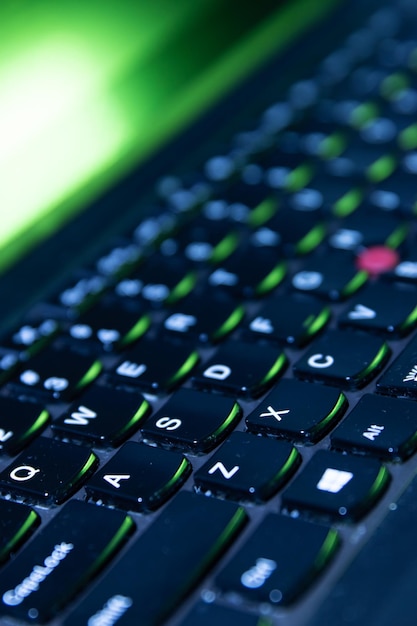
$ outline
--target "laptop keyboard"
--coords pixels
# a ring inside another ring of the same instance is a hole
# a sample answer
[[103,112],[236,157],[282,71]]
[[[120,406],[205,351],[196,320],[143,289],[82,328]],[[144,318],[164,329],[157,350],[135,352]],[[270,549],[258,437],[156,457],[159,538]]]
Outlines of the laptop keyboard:
[[351,558],[353,539],[359,532],[367,538],[415,471],[417,442],[417,336],[417,257],[415,216],[417,212],[417,11],[397,8],[379,11],[319,67],[315,76],[292,86],[287,101],[271,104],[252,130],[235,135],[224,154],[212,157],[188,180],[169,175],[157,184],[158,212],[146,218],[44,302],[38,304],[2,339],[0,355],[0,614],[5,623],[100,624],[204,626],[237,623],[242,626],[309,623],[297,607],[321,601],[329,585]]

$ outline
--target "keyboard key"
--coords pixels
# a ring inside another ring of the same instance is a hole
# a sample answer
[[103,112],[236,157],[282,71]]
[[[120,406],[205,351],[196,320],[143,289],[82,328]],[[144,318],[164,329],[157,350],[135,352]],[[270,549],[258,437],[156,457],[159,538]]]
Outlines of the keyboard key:
[[80,275],[76,277],[72,283],[57,295],[55,302],[64,308],[68,317],[72,317],[80,312],[85,310],[94,303],[97,299],[109,287],[109,279],[106,277],[86,272],[80,272]]
[[359,519],[369,511],[385,490],[390,480],[390,476],[386,468],[375,459],[337,453],[319,449],[283,494],[283,506],[291,511],[298,510],[311,516],[316,515],[328,517],[337,521],[347,520],[354,521]]
[[11,333],[5,341],[2,341],[2,345],[9,347],[26,355],[32,355],[41,349],[51,341],[57,333],[59,329],[59,324],[56,320],[50,319],[46,319],[36,323],[29,323],[24,324]]
[[29,360],[21,372],[13,381],[18,387],[25,389],[25,393],[34,392],[34,396],[38,393],[50,399],[58,399],[67,400],[79,393],[82,389],[95,380],[101,371],[102,366],[99,360],[68,350],[61,350],[48,348]]
[[29,402],[25,402],[9,397],[0,397],[0,455],[3,453],[10,455],[18,454],[32,439],[39,435],[46,426],[50,420],[49,412],[44,409],[40,405]]
[[183,455],[176,453],[147,446],[142,443],[128,442],[100,469],[86,485],[86,492],[89,497],[104,504],[141,512],[149,512],[159,507],[177,491],[191,472],[191,464]]
[[[100,615],[104,608],[116,600],[123,603],[123,620],[130,624],[161,624],[196,585],[224,552],[245,524],[246,515],[243,509],[231,503],[187,493],[180,493],[162,512],[154,522],[130,548],[93,590],[64,622],[65,626],[77,626],[87,623],[93,616]],[[144,575],[135,575],[139,563]]]
[[390,214],[373,213],[362,210],[358,216],[357,212],[341,221],[341,227],[332,234],[329,238],[329,245],[337,249],[356,251],[369,247],[377,245],[386,245],[389,247],[396,248],[404,241],[408,228],[406,224]]
[[369,394],[362,397],[359,402],[353,410],[331,436],[332,446],[337,449],[370,454],[389,461],[402,461],[415,452],[417,445],[417,416],[415,410],[415,403],[408,400],[379,396]]
[[293,474],[300,463],[300,456],[296,449],[287,442],[278,442],[271,439],[256,437],[248,433],[238,432],[232,434],[229,438],[204,466],[195,473],[195,484],[197,489],[237,500],[261,503],[272,497]]
[[285,277],[286,271],[285,263],[279,259],[275,246],[271,249],[266,247],[248,246],[244,248],[240,247],[226,262],[212,272],[208,279],[209,286],[222,289],[236,297],[247,298],[262,297],[277,287]]
[[304,356],[295,364],[294,369],[296,376],[304,380],[321,382],[346,389],[361,388],[377,375],[388,360],[390,350],[386,343],[376,337],[349,331],[330,331],[312,345]]
[[231,624],[237,624],[240,626],[273,626],[269,618],[263,617],[260,618],[254,614],[244,613],[242,611],[222,606],[211,604],[206,604],[201,601],[179,624],[179,626],[213,626],[231,626]]
[[150,317],[142,312],[130,310],[115,303],[107,304],[101,302],[79,318],[68,329],[68,333],[71,339],[79,343],[97,347],[106,350],[121,349],[138,340],[146,332],[150,325]]
[[173,240],[168,240],[162,244],[161,249],[163,255],[165,250],[172,250],[174,244],[177,253],[183,254],[187,260],[193,263],[207,263],[216,264],[220,263],[230,256],[236,248],[239,242],[239,235],[237,231],[231,230],[231,224],[222,220],[216,221],[201,217],[193,221],[187,229],[181,233]]
[[292,602],[315,581],[323,569],[329,564],[339,545],[338,535],[335,530],[300,520],[274,514],[268,514],[248,540],[216,578],[216,583],[222,591],[237,593],[245,599],[253,602],[277,605],[286,605]]
[[[286,255],[301,255],[311,253],[323,240],[326,233],[326,228],[322,220],[322,216],[317,214],[318,210],[303,210],[302,202],[308,191],[303,189],[304,193],[300,192],[289,198],[289,206],[281,206],[278,212],[264,225],[269,229],[275,233],[279,237],[280,245]],[[301,205],[301,209],[297,209],[297,202]]]
[[115,294],[124,299],[138,299],[153,306],[158,307],[164,304],[173,304],[188,295],[193,289],[196,283],[196,274],[182,258],[174,255],[166,258],[159,254],[153,256],[134,274],[118,283],[115,288]]
[[[196,297],[192,296],[186,300],[173,312],[166,318],[163,324],[164,331],[172,335],[196,338],[203,343],[209,342],[214,343],[222,340],[235,330],[242,320],[245,313],[244,307],[228,297],[215,292],[206,292]],[[208,300],[211,307],[206,306]]]
[[11,562],[7,565],[0,575],[0,615],[35,623],[44,622],[54,617],[58,611],[100,571],[104,565],[118,550],[135,528],[131,518],[120,512],[108,510],[78,501],[72,501],[66,505],[50,523],[43,527],[31,543]]
[[80,446],[65,443],[42,437],[36,440],[7,467],[0,474],[0,489],[3,494],[10,494],[16,498],[28,498],[34,502],[45,505],[57,504],[63,501],[78,489],[83,481],[87,479],[97,465],[97,457],[89,450]]
[[365,284],[368,278],[368,274],[362,270],[356,270],[354,257],[348,252],[340,252],[327,253],[323,256],[312,259],[305,264],[303,269],[294,274],[291,280],[291,284],[294,289],[301,292],[319,296],[328,300],[335,301],[343,300],[351,296]]
[[196,453],[206,452],[220,443],[235,426],[241,418],[242,412],[238,404],[232,399],[218,395],[187,389],[182,389],[174,393],[171,397],[157,413],[147,420],[141,431],[145,441]]
[[415,336],[385,372],[381,378],[377,381],[377,390],[382,393],[390,395],[402,396],[417,397],[417,339]]
[[262,338],[299,347],[303,346],[325,327],[331,317],[330,309],[320,301],[312,297],[296,293],[289,293],[267,303],[252,320],[246,324],[245,335],[252,338]]
[[410,332],[417,323],[417,291],[404,285],[394,284],[390,285],[375,283],[366,286],[352,302],[339,319],[339,324],[342,328],[347,327],[357,328],[369,331],[382,333],[387,335],[402,336]]
[[314,385],[291,379],[284,379],[277,384],[256,409],[246,419],[246,425],[251,432],[282,437],[295,441],[315,443],[327,433],[336,424],[347,409],[347,400],[343,393],[336,389],[322,385]]
[[170,390],[179,385],[191,372],[199,360],[199,354],[184,344],[179,344],[162,339],[145,341],[127,353],[125,358],[117,365],[111,375],[111,379],[118,385],[122,384],[135,387],[139,387],[149,392],[158,393]]
[[194,385],[200,388],[217,390],[242,396],[250,396],[255,397],[261,395],[282,373],[287,363],[286,356],[281,352],[269,346],[263,346],[235,341],[221,346],[213,357],[196,374],[193,379]]
[[80,399],[72,404],[66,412],[53,422],[52,428],[58,436],[75,440],[86,440],[92,444],[115,447],[127,439],[140,425],[150,411],[149,404],[137,394],[130,393],[116,389],[112,389],[105,387],[93,386],[84,393]]
[[18,504],[10,501],[0,500],[0,564],[7,560],[11,554],[15,552],[18,547],[28,538],[41,521],[38,514],[32,509],[22,504]]

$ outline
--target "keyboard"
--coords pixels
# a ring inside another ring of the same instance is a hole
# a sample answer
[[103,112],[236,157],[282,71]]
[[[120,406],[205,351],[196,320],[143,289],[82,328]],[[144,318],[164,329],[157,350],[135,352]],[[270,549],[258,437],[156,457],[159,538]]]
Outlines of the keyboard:
[[238,624],[242,626],[357,624],[411,623],[399,612],[412,606],[413,593],[402,586],[396,604],[388,590],[399,589],[413,544],[413,479],[417,469],[417,244],[417,10],[406,2],[379,8],[335,50],[289,87],[286,98],[271,101],[252,119],[193,167],[189,163],[157,179],[149,211],[139,220],[137,206],[129,211],[130,227],[99,246],[99,250],[10,325],[0,343],[0,624],[195,626]]

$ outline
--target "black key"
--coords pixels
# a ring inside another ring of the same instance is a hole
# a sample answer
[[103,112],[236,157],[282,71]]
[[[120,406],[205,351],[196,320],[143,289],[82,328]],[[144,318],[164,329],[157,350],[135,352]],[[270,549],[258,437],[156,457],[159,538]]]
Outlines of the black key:
[[118,245],[114,245],[111,249],[98,259],[96,263],[96,268],[99,273],[103,275],[111,278],[125,274],[133,269],[140,261],[142,257],[142,248],[134,243],[127,241],[119,241]]
[[256,397],[264,392],[280,375],[286,366],[287,360],[285,354],[269,346],[263,346],[240,342],[231,342],[221,347],[211,359],[198,371],[193,380],[194,384],[199,388],[214,389],[233,394]]
[[61,305],[65,309],[68,316],[70,317],[79,312],[84,310],[93,304],[97,299],[106,289],[109,285],[109,278],[95,274],[83,272],[80,276],[75,278],[71,285],[58,294],[56,300],[57,304]]
[[382,459],[402,461],[415,452],[417,445],[417,416],[415,410],[415,403],[411,401],[373,395],[365,395],[337,429],[333,433],[331,437],[333,448],[355,452],[369,453]]
[[62,502],[81,486],[82,482],[87,479],[97,465],[97,457],[88,449],[42,437],[36,440],[7,467],[0,474],[0,490],[5,494],[10,494],[16,498],[28,498],[33,501],[45,505]]
[[[279,211],[264,225],[269,229],[275,233],[279,237],[280,245],[286,254],[302,255],[312,252],[324,239],[326,232],[326,228],[317,210],[312,210],[311,207],[307,210],[303,210],[302,200],[303,200],[302,192],[298,192],[298,197],[290,197],[289,206],[280,207]],[[297,207],[297,201],[301,206],[300,211]]]
[[330,331],[323,337],[315,342],[303,357],[295,364],[294,369],[296,376],[302,379],[322,382],[345,389],[361,388],[379,373],[389,357],[390,350],[386,343],[374,336],[357,333],[350,331]]
[[2,384],[13,376],[18,370],[21,364],[19,353],[5,348],[4,349],[0,347],[0,383]]
[[35,623],[44,622],[55,616],[60,609],[101,570],[106,562],[114,555],[134,529],[134,523],[131,518],[120,512],[107,510],[78,501],[72,501],[65,506],[52,521],[39,532],[37,536],[0,574],[0,615]]
[[38,404],[20,401],[16,399],[8,397],[0,397],[0,454],[5,453],[11,455],[17,454],[23,448],[45,428],[50,419],[48,411]]
[[179,344],[162,339],[154,341],[144,341],[129,352],[126,356],[115,368],[111,377],[116,384],[122,384],[141,388],[147,391],[157,393],[170,390],[178,385],[189,375],[199,359],[198,353],[184,344]]
[[188,264],[180,256],[171,256],[166,258],[160,255],[153,255],[151,259],[131,277],[123,280],[116,285],[115,292],[119,297],[127,299],[138,299],[156,307],[164,304],[172,304],[183,298],[192,291],[196,283],[196,272],[190,269]]
[[387,335],[402,336],[410,332],[417,323],[417,291],[410,286],[394,284],[390,285],[375,283],[366,286],[340,317],[339,322],[340,327],[349,327],[382,333]]
[[60,350],[48,348],[29,360],[22,371],[13,381],[27,393],[31,391],[41,393],[49,398],[67,400],[78,393],[98,376],[102,368],[100,361],[68,350]]
[[274,605],[288,605],[317,579],[322,570],[329,564],[339,545],[338,533],[334,530],[299,520],[270,513],[261,523],[249,539],[216,578],[216,583],[223,591],[237,593],[249,601]]
[[[243,509],[231,503],[187,493],[180,493],[162,512],[154,522],[130,548],[78,607],[64,622],[65,626],[77,626],[84,624],[116,599],[123,603],[122,618],[128,624],[155,625],[161,623],[198,583],[241,530],[246,520],[246,515]],[[135,575],[139,563],[144,575]]]
[[359,519],[369,511],[385,490],[390,480],[390,476],[386,468],[375,459],[337,453],[319,449],[312,458],[283,494],[283,505],[291,511],[296,510],[301,511],[309,515],[325,516],[339,521],[346,520],[352,521]]
[[18,328],[4,341],[2,341],[2,345],[12,348],[27,355],[32,355],[49,343],[57,333],[59,329],[59,324],[56,320],[50,319],[46,319],[36,323],[29,323],[24,324]]
[[234,400],[218,395],[186,389],[182,389],[175,393],[161,409],[147,421],[141,431],[145,441],[157,443],[164,446],[177,448],[195,453],[206,452],[214,447],[227,436],[240,419],[242,412],[239,406]]
[[408,226],[390,214],[374,213],[362,211],[360,215],[354,214],[342,221],[341,227],[332,234],[328,239],[330,246],[339,250],[356,251],[369,247],[377,245],[386,245],[392,248],[397,248],[403,242],[408,230]]
[[304,269],[298,272],[292,277],[291,282],[292,287],[298,291],[319,296],[328,300],[343,300],[352,295],[357,291],[366,283],[368,276],[365,271],[356,269],[354,256],[349,253],[339,251],[330,253],[328,251],[325,256],[318,257],[310,260],[304,264]]
[[296,293],[289,293],[272,300],[246,325],[245,334],[253,338],[262,338],[300,347],[313,339],[315,335],[321,331],[330,319],[330,309],[320,301],[312,297]]
[[100,469],[86,485],[85,489],[89,497],[104,504],[142,512],[149,512],[159,507],[175,493],[187,478],[191,471],[191,464],[183,455],[173,452],[150,447],[142,443],[128,442]]
[[53,422],[52,428],[56,434],[63,438],[68,438],[76,440],[85,440],[98,445],[104,445],[117,446],[128,438],[140,425],[150,411],[149,405],[144,399],[137,395],[116,389],[110,389],[106,387],[92,386],[82,396],[78,401],[73,403],[66,412]]
[[195,474],[195,486],[200,490],[228,497],[233,499],[260,503],[267,500],[285,484],[296,470],[300,462],[300,456],[296,449],[287,442],[278,442],[271,439],[256,437],[248,433],[237,432],[232,434],[216,453]]
[[[244,307],[228,297],[221,297],[225,294],[207,291],[197,297],[192,296],[188,299],[174,312],[165,319],[163,327],[167,333],[178,336],[195,337],[203,343],[208,342],[215,343],[222,340],[236,329],[243,318],[245,311]],[[210,308],[206,305],[210,301]]]
[[150,325],[150,319],[148,315],[118,305],[115,302],[106,304],[101,302],[79,318],[68,329],[68,333],[72,339],[77,342],[84,343],[108,350],[123,348],[136,341],[146,332]]
[[229,626],[232,624],[237,624],[240,626],[273,626],[271,621],[266,617],[259,618],[258,616],[250,613],[244,613],[239,610],[212,604],[206,604],[201,601],[179,624],[179,626],[213,626]]
[[246,425],[251,432],[277,436],[303,442],[316,442],[326,434],[338,421],[346,410],[347,406],[346,397],[339,390],[321,385],[312,385],[292,379],[284,379],[278,383],[257,408],[246,419]]
[[274,246],[272,248],[253,246],[240,247],[222,266],[212,272],[207,280],[211,287],[219,288],[235,296],[247,298],[262,297],[277,287],[285,277],[286,271],[285,263],[281,260]]
[[0,500],[0,564],[7,560],[12,553],[27,539],[40,522],[38,514],[32,509],[22,504],[18,504],[10,501]]
[[406,347],[394,361],[377,382],[377,390],[382,393],[390,395],[417,397],[417,339],[415,336]]
[[167,240],[162,244],[161,249],[163,255],[165,250],[171,254],[174,248],[192,263],[212,263],[217,264],[225,260],[236,248],[239,242],[239,234],[235,231],[231,230],[230,223],[221,220],[215,221],[202,217],[193,222],[184,232],[179,234],[174,240]]

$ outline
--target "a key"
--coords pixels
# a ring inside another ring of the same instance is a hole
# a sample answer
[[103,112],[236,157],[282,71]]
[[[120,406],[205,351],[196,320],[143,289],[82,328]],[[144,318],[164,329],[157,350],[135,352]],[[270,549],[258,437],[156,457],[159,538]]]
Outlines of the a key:
[[387,487],[390,480],[389,471],[375,459],[337,453],[319,449],[283,494],[283,506],[291,511],[296,510],[303,512],[308,516],[316,515],[340,521],[355,521],[364,516],[381,496]]
[[35,395],[40,394],[48,398],[67,400],[74,396],[97,378],[102,368],[100,361],[94,358],[66,350],[48,348],[28,361],[23,369],[13,381],[20,389],[24,389],[27,395],[31,392]]
[[337,449],[370,454],[391,461],[402,461],[414,453],[417,445],[417,417],[415,413],[415,403],[408,400],[367,394],[361,398],[359,402],[353,410],[331,435],[332,446]]
[[333,301],[343,300],[352,295],[362,287],[368,279],[368,275],[365,271],[356,269],[354,256],[351,253],[339,251],[328,252],[323,256],[311,259],[305,264],[303,269],[295,273],[291,280],[291,285],[293,289],[307,294],[316,295],[322,298]]
[[88,497],[105,504],[131,510],[143,512],[149,512],[159,507],[175,493],[187,478],[191,471],[191,463],[181,454],[148,446],[144,444],[130,441],[125,444],[90,480],[85,486]]
[[394,361],[377,382],[377,390],[382,393],[390,395],[407,396],[415,398],[417,395],[417,338],[413,338],[406,347]]
[[19,452],[34,438],[39,435],[46,426],[50,420],[50,416],[47,410],[35,403],[21,401],[17,399],[9,397],[0,397],[0,454],[5,453],[9,455],[13,455]]
[[286,605],[291,602],[316,580],[321,572],[329,563],[339,547],[339,537],[335,530],[300,520],[270,513],[261,523],[247,541],[216,578],[216,584],[223,592],[233,592],[250,601],[275,605]]
[[82,482],[88,478],[97,465],[97,456],[88,449],[78,446],[57,441],[45,437],[41,437],[36,440],[10,464],[0,473],[0,489],[5,495],[10,494],[15,497],[26,498],[38,503],[46,505],[57,504],[63,501],[81,486]]
[[127,392],[111,388],[99,386],[91,386],[79,399],[70,406],[68,410],[55,420],[52,425],[53,432],[63,438],[88,441],[92,444],[116,447],[128,438],[139,427],[150,411],[149,403],[137,394]]
[[312,340],[316,334],[320,332],[328,322],[331,314],[329,307],[313,297],[297,293],[290,293],[280,296],[269,302],[260,310],[256,316],[245,325],[245,335],[252,338],[265,339],[299,347]]
[[179,626],[206,626],[229,626],[232,624],[239,624],[239,626],[273,626],[271,621],[266,617],[261,617],[248,613],[244,613],[239,610],[213,604],[206,604],[202,602],[197,605],[192,610],[179,624]]
[[324,336],[314,342],[303,357],[295,364],[294,369],[296,376],[304,380],[321,382],[340,387],[344,389],[361,388],[379,373],[387,361],[390,354],[390,350],[386,343],[377,337],[349,331],[338,331],[330,331]]
[[[64,622],[64,626],[78,626],[86,623],[94,616],[102,614],[111,603],[119,602],[120,614],[128,624],[161,624],[203,577],[244,526],[246,519],[245,511],[234,504],[187,493],[180,493],[162,512],[151,527],[145,531],[108,573],[82,601],[78,607]],[[143,573],[138,572],[138,563]]]
[[287,361],[285,354],[272,347],[234,341],[221,346],[213,357],[199,369],[193,379],[194,385],[204,389],[216,389],[228,393],[255,397],[262,394],[281,374],[285,368]]
[[196,283],[196,274],[182,258],[175,256],[166,258],[161,255],[155,255],[133,275],[120,281],[115,288],[116,295],[128,301],[137,299],[150,305],[158,307],[164,304],[173,304],[188,295],[193,289]]
[[101,302],[87,312],[70,325],[67,331],[72,340],[81,344],[85,344],[105,350],[121,349],[138,340],[148,329],[150,325],[150,316],[137,310],[131,310],[123,306],[118,305],[114,302],[105,304]]
[[262,297],[277,287],[285,277],[286,271],[285,263],[280,259],[274,246],[271,248],[252,245],[244,248],[240,248],[224,263],[210,274],[208,278],[209,287],[219,288],[235,296],[247,298]]
[[145,441],[196,453],[206,452],[219,444],[236,425],[240,419],[242,414],[240,406],[232,399],[219,395],[187,389],[181,389],[172,395],[159,411],[148,419],[141,431]]
[[36,512],[28,506],[5,500],[0,500],[0,564],[7,560],[12,553],[25,541],[26,541],[40,522],[40,518]]
[[[163,321],[163,330],[171,335],[196,338],[203,343],[209,342],[216,343],[222,340],[235,330],[244,317],[245,311],[244,307],[236,302],[231,298],[223,294],[208,290],[195,297],[191,296],[186,300]],[[211,307],[206,307],[209,300]]]
[[248,433],[237,432],[232,434],[216,453],[212,456],[208,462],[195,473],[195,483],[197,488],[203,491],[225,496],[233,499],[260,503],[267,500],[280,489],[296,470],[300,462],[300,456],[297,450],[287,442],[278,442],[271,439],[256,437]]
[[111,379],[118,385],[122,384],[128,386],[139,387],[147,391],[157,393],[168,391],[179,385],[191,372],[199,360],[199,354],[186,344],[180,344],[162,339],[143,341],[136,347],[126,354],[125,358],[119,362],[111,375]]
[[246,425],[251,432],[282,437],[295,441],[315,443],[329,431],[338,421],[347,409],[347,401],[345,396],[337,389],[324,386],[310,384],[291,379],[282,379],[261,403],[246,419]]
[[33,541],[8,564],[0,574],[0,615],[35,623],[44,622],[55,616],[60,609],[102,569],[105,564],[117,551],[133,531],[135,522],[124,513],[108,510],[78,501],[70,501],[49,524],[42,528]]
[[394,284],[390,285],[379,283],[375,283],[366,286],[352,302],[339,319],[340,327],[350,327],[393,336],[402,336],[410,332],[417,323],[417,291],[410,286]]

